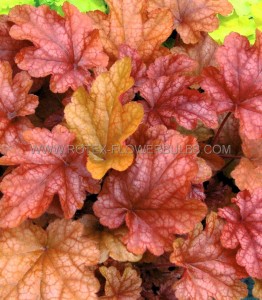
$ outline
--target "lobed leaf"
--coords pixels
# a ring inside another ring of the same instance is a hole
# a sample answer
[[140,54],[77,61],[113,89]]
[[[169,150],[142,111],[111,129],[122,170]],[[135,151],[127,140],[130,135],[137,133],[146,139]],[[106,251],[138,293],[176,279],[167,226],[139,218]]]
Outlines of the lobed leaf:
[[223,246],[233,249],[240,245],[236,258],[238,264],[245,267],[249,275],[262,280],[262,241],[261,237],[262,225],[261,219],[262,209],[262,203],[261,199],[262,195],[262,188],[255,190],[251,193],[246,190],[238,194],[237,197],[232,199],[232,202],[236,204],[239,208],[233,207],[226,207],[219,210],[219,215],[226,220],[226,224],[223,229],[221,240]]
[[[141,254],[148,250],[155,255],[160,255],[170,248],[174,234],[182,234],[191,230],[195,224],[204,218],[206,211],[206,207],[202,202],[192,199],[186,201],[186,198],[191,186],[191,182],[196,176],[198,169],[195,152],[186,152],[186,147],[192,147],[196,146],[196,140],[192,137],[184,137],[177,132],[172,130],[168,130],[164,127],[155,128],[153,127],[148,130],[148,136],[152,136],[147,141],[145,145],[145,150],[138,151],[135,163],[126,172],[112,172],[105,180],[102,190],[93,206],[94,212],[100,218],[100,223],[112,229],[117,228],[126,222],[129,232],[124,238],[128,250],[136,254]],[[153,138],[157,132],[159,136]],[[169,152],[163,154],[164,150]]]
[[27,70],[31,76],[37,77],[43,77],[51,75],[50,87],[51,91],[62,93],[67,91],[70,87],[74,90],[83,85],[89,85],[92,81],[92,77],[89,70],[96,67],[101,66],[105,67],[108,62],[108,57],[103,51],[102,45],[100,41],[98,31],[93,28],[92,21],[86,14],[80,13],[76,7],[67,2],[62,5],[65,17],[61,17],[47,6],[41,6],[36,8],[28,5],[18,6],[12,9],[9,15],[9,20],[16,24],[10,29],[10,34],[14,39],[21,40],[28,40],[32,42],[34,46],[23,48],[16,56],[16,64],[23,70]]
[[25,131],[23,134],[24,140],[28,143],[23,147],[18,147],[10,148],[6,155],[0,158],[0,164],[5,165],[20,165],[9,174],[6,175],[0,184],[0,189],[4,195],[0,201],[0,227],[15,227],[22,223],[26,218],[36,218],[42,215],[51,205],[55,195],[59,196],[61,206],[60,210],[63,214],[65,218],[72,218],[77,209],[81,208],[86,197],[86,192],[98,193],[100,189],[99,182],[92,179],[90,175],[84,167],[86,160],[86,152],[77,153],[77,151],[69,150],[75,138],[74,134],[69,132],[65,127],[58,125],[51,130],[37,128]]
[[99,259],[99,250],[93,240],[83,237],[84,227],[80,222],[64,220],[57,220],[48,226],[46,231],[28,221],[14,229],[0,230],[0,265],[1,269],[0,278],[0,295],[1,299],[33,300],[42,298],[43,300],[52,299],[91,299],[89,300],[97,299],[97,293],[100,286],[92,271],[87,268],[96,265]]
[[240,119],[240,131],[251,139],[257,139],[262,137],[262,91],[260,83],[262,79],[261,67],[261,61],[262,33],[257,30],[257,39],[254,46],[250,46],[247,38],[236,33],[232,33],[227,37],[223,46],[219,47],[216,53],[216,58],[220,68],[219,70],[213,67],[206,68],[203,73],[203,80],[201,85],[205,91],[209,94],[213,102],[213,105],[218,113],[229,112],[233,112],[236,118]]
[[223,224],[217,217],[216,213],[211,213],[206,220],[206,226],[204,230],[201,223],[196,226],[194,230],[190,233],[186,239],[182,238],[176,239],[173,244],[174,250],[170,257],[170,261],[181,267],[185,268],[182,278],[174,284],[175,293],[179,300],[196,300],[194,299],[204,300],[213,298],[217,300],[239,300],[247,295],[247,286],[238,279],[246,275],[237,264],[235,258],[235,251],[223,248],[220,242],[220,237]]
[[219,21],[217,17],[218,13],[225,16],[229,15],[232,11],[233,7],[228,0],[176,0],[172,1],[168,0],[150,0],[149,3],[150,8],[153,9],[161,7],[162,8],[168,8],[172,11],[173,17],[174,27],[180,35],[185,44],[194,44],[198,42],[201,38],[201,32],[211,32],[218,28],[219,24]]
[[87,168],[94,178],[101,179],[110,168],[120,171],[127,169],[132,164],[134,155],[131,149],[125,145],[125,141],[137,128],[143,117],[143,110],[142,105],[134,102],[122,105],[120,101],[120,96],[133,86],[134,80],[130,77],[131,69],[131,62],[130,58],[123,58],[115,63],[108,72],[103,73],[98,76],[92,86],[89,95],[84,88],[77,89],[72,98],[72,103],[68,104],[65,109],[65,118],[70,129],[76,134],[78,144],[88,148],[88,155]]
[[144,0],[106,0],[109,7],[109,14],[107,15],[99,11],[93,12],[89,12],[88,14],[93,20],[95,25],[99,30],[102,43],[106,52],[113,63],[118,57],[120,45],[125,44],[137,50],[144,62],[150,62],[154,58],[160,56],[164,53],[168,53],[168,50],[160,45],[172,34],[172,14],[166,9],[158,9],[148,13],[147,9],[149,2]]

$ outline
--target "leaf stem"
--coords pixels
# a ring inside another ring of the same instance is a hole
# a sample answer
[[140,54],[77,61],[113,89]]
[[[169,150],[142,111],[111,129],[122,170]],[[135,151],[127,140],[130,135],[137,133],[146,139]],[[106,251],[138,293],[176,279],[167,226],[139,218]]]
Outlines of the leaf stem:
[[216,133],[212,142],[211,141],[211,146],[214,146],[218,139],[222,129],[223,129],[224,126],[229,117],[230,117],[231,113],[230,111],[225,117],[221,124],[220,125],[217,132]]
[[173,267],[177,267],[177,265],[175,264],[169,263],[165,263],[167,264],[159,264],[147,265],[143,265],[142,268],[149,269],[165,268]]
[[223,158],[239,159],[243,158],[241,157],[243,156],[233,155],[217,155]]

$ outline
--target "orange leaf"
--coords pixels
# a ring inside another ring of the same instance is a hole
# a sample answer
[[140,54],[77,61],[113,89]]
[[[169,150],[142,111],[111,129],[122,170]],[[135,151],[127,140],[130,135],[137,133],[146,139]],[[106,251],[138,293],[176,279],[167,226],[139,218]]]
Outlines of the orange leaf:
[[158,9],[148,13],[147,10],[147,1],[143,0],[108,0],[106,1],[109,6],[109,16],[99,11],[87,13],[94,20],[95,26],[99,29],[101,39],[105,50],[113,62],[118,56],[119,46],[125,44],[130,46],[135,50],[137,50],[145,62],[151,61],[156,57],[160,56],[165,53],[169,53],[167,49],[161,46],[164,41],[172,34],[172,14],[166,9]]
[[257,278],[262,279],[262,188],[260,188],[251,193],[246,190],[238,194],[237,197],[232,199],[232,202],[236,204],[239,208],[235,207],[226,207],[219,210],[219,216],[227,220],[227,222],[223,229],[221,241],[224,246],[232,249],[236,248],[240,245],[236,258],[238,264],[245,267],[249,275]]
[[170,261],[186,269],[181,279],[173,285],[176,290],[176,295],[179,300],[205,300],[213,298],[217,300],[239,300],[247,295],[247,290],[246,285],[239,280],[239,278],[246,275],[237,264],[235,260],[235,251],[223,248],[220,242],[221,229],[223,225],[221,220],[217,219],[216,213],[212,213],[207,217],[205,230],[200,222],[189,235],[187,239],[181,238],[176,239],[173,245],[175,251],[171,254]]
[[180,35],[184,42],[184,43],[188,44],[192,43],[193,44],[197,43],[201,38],[201,32],[211,32],[218,28],[219,24],[219,21],[217,17],[218,13],[224,16],[226,16],[232,12],[233,7],[228,0],[176,0],[172,1],[168,0],[150,0],[149,3],[151,9],[160,8],[169,8],[173,14],[174,20],[174,27]]
[[62,93],[66,91],[71,87],[73,91],[84,84],[88,85],[92,79],[89,69],[99,66],[106,66],[108,62],[108,57],[103,51],[102,45],[99,39],[99,35],[98,31],[94,29],[91,19],[84,13],[80,13],[76,7],[67,2],[63,3],[64,18],[59,15],[47,6],[34,7],[29,5],[16,6],[10,12],[9,19],[16,24],[10,29],[10,34],[14,39],[21,40],[30,40],[35,46],[24,48],[16,55],[16,62],[21,69],[26,70],[34,77],[43,77],[51,75],[50,88],[54,93]]
[[80,222],[63,220],[55,221],[49,225],[46,231],[28,221],[24,223],[19,227],[14,229],[1,230],[0,233],[0,298],[4,300],[11,299],[21,300],[25,299],[30,300],[41,299],[45,300],[54,299],[68,299],[87,300],[97,299],[96,293],[99,289],[99,283],[92,272],[87,267],[97,265],[99,258],[99,251],[96,244],[91,240],[86,237],[83,237],[84,227]]
[[29,93],[30,89],[32,86],[33,82],[30,77],[26,72],[21,72],[17,74],[12,79],[12,70],[10,64],[4,61],[0,63],[0,143],[1,151],[5,152],[8,147],[21,144],[23,142],[22,133],[25,129],[29,129],[33,126],[29,120],[25,116],[33,114],[38,104],[38,97]]
[[103,266],[99,268],[101,273],[106,279],[105,292],[105,296],[101,297],[101,299],[116,300],[135,300],[140,298],[140,293],[142,289],[141,287],[142,281],[135,270],[128,266],[124,270],[122,276],[116,267],[112,266],[108,267]]
[[230,173],[235,180],[236,184],[240,190],[246,190],[252,191],[258,188],[262,188],[262,150],[261,152],[262,146],[262,139],[252,140],[247,139],[249,138],[242,136],[243,141],[242,148],[244,153],[246,157],[241,158],[240,162],[236,168]]
[[109,230],[108,228],[104,228],[100,225],[98,220],[95,216],[91,215],[86,215],[81,218],[81,222],[85,225],[86,230],[86,234],[90,237],[94,237],[99,243],[100,255],[100,263],[104,262],[110,257],[117,261],[122,262],[135,262],[139,261],[142,257],[142,255],[136,255],[128,251],[126,247],[122,241],[123,236],[127,234],[127,230],[124,226],[115,230]]
[[123,143],[137,129],[143,117],[143,110],[142,105],[134,102],[130,102],[124,105],[120,103],[119,97],[130,88],[131,88],[134,82],[130,76],[131,70],[131,62],[130,58],[125,58],[116,62],[111,68],[109,72],[103,73],[97,77],[92,86],[90,94],[88,94],[84,88],[80,88],[73,94],[72,103],[68,104],[65,109],[65,117],[70,129],[75,132],[78,140],[78,144],[89,149],[87,168],[95,179],[101,179],[110,168],[122,171],[128,168],[133,163],[133,151]]
[[52,132],[46,129],[35,128],[24,132],[23,136],[27,144],[20,148],[16,147],[10,149],[5,156],[0,158],[0,164],[5,165],[20,165],[12,171],[12,173],[5,176],[0,185],[1,190],[4,195],[0,202],[0,227],[13,227],[17,226],[27,218],[36,218],[42,215],[48,208],[54,199],[54,195],[59,195],[60,202],[65,218],[71,218],[74,214],[76,210],[81,208],[86,197],[86,190],[94,193],[98,193],[100,189],[99,182],[92,179],[84,166],[86,162],[86,151],[80,154],[70,150],[70,146],[74,140],[74,134],[69,132],[65,127],[59,125],[53,128]]
[[253,296],[259,299],[262,299],[262,280],[260,280],[254,279],[255,283],[253,290],[252,289]]

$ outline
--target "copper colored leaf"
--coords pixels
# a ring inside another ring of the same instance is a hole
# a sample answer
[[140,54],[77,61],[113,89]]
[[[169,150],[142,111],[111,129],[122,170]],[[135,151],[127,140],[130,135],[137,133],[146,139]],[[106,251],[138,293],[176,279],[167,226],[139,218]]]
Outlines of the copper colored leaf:
[[123,274],[120,273],[116,267],[112,266],[108,267],[103,266],[99,268],[99,269],[102,274],[106,279],[105,290],[105,296],[103,296],[99,299],[118,300],[136,300],[140,298],[141,287],[142,281],[135,270],[131,266],[124,269]]
[[174,27],[180,35],[184,42],[184,43],[188,44],[192,43],[193,44],[197,43],[201,38],[201,32],[211,32],[218,28],[219,24],[219,21],[217,17],[218,13],[224,16],[226,16],[232,12],[233,7],[228,0],[161,0],[150,0],[149,2],[151,10],[159,7],[164,8],[169,8],[173,14],[174,22]]
[[213,105],[218,113],[229,112],[233,112],[236,118],[240,119],[240,128],[241,132],[249,137],[249,139],[255,139],[262,138],[262,89],[261,87],[262,75],[261,71],[262,65],[261,55],[262,51],[262,33],[257,30],[257,39],[255,44],[251,47],[247,38],[236,33],[232,33],[226,38],[223,46],[219,47],[216,53],[216,58],[220,68],[219,70],[213,67],[206,68],[203,73],[203,81],[201,85],[210,96],[213,101]]
[[251,193],[247,191],[240,192],[237,197],[232,199],[232,202],[236,204],[239,208],[233,207],[226,207],[219,210],[219,215],[227,221],[221,237],[222,244],[226,247],[233,249],[240,245],[236,258],[238,264],[245,267],[249,275],[257,278],[262,279],[262,189],[260,188]]
[[247,289],[245,284],[241,282],[239,277],[245,276],[235,261],[235,251],[223,248],[220,242],[220,236],[223,225],[222,221],[218,219],[215,213],[211,213],[206,220],[206,226],[204,230],[202,224],[198,224],[193,231],[189,234],[187,239],[181,238],[176,239],[173,245],[175,251],[171,254],[170,261],[186,269],[181,279],[175,283],[174,287],[176,291],[175,293],[179,300],[205,300],[209,299],[224,300],[239,300],[247,295]]
[[255,279],[254,282],[255,280],[255,284],[252,292],[254,297],[259,298],[257,299],[262,299],[262,280],[259,280]]
[[0,60],[5,60],[9,62],[13,67],[14,65],[14,58],[17,52],[22,48],[28,46],[29,43],[28,43],[24,41],[18,41],[14,39],[9,35],[9,31],[11,27],[12,23],[8,21],[8,16],[2,15],[0,15]]
[[258,188],[262,188],[262,139],[250,140],[246,137],[243,140],[242,148],[245,155],[245,157],[241,158],[240,162],[235,169],[230,173],[235,180],[236,184],[240,190],[246,189],[251,191]]
[[191,182],[196,175],[198,169],[196,161],[196,154],[185,152],[187,146],[192,147],[196,146],[196,140],[192,137],[184,137],[177,132],[172,130],[168,130],[163,126],[158,130],[159,134],[156,140],[154,138],[155,128],[149,129],[148,136],[151,132],[151,139],[148,140],[143,151],[138,152],[135,163],[125,172],[112,172],[105,180],[102,191],[99,195],[98,200],[94,205],[94,212],[100,218],[100,222],[110,228],[118,228],[125,221],[129,229],[129,233],[124,238],[128,250],[136,254],[141,254],[148,250],[156,255],[162,254],[166,249],[170,249],[174,234],[181,234],[190,231],[198,221],[202,220],[206,212],[206,206],[198,200],[185,200],[191,186]]
[[133,102],[122,105],[119,98],[126,91],[133,86],[134,80],[130,77],[131,67],[131,62],[130,58],[123,58],[115,63],[108,72],[103,73],[97,77],[91,88],[89,95],[84,88],[79,88],[74,94],[72,98],[72,103],[68,104],[65,109],[65,117],[68,125],[71,130],[76,133],[78,144],[88,148],[89,152],[87,166],[87,168],[95,179],[101,179],[110,168],[122,171],[128,168],[133,163],[133,153],[131,149],[125,145],[125,141],[137,128],[143,117],[143,108],[141,104]]
[[44,77],[51,74],[50,90],[61,93],[68,90],[68,88],[76,89],[84,84],[88,85],[92,80],[89,69],[99,66],[106,66],[108,62],[108,57],[103,51],[102,44],[100,43],[98,30],[94,30],[91,19],[85,14],[79,12],[77,8],[66,1],[63,6],[65,17],[63,18],[47,6],[34,7],[29,5],[17,6],[10,11],[9,19],[16,24],[11,28],[10,33],[14,39],[31,41],[35,46],[24,48],[16,55],[16,62],[20,68],[29,72],[31,76],[38,77]]
[[38,104],[38,97],[28,93],[31,87],[33,82],[30,77],[26,72],[21,72],[16,74],[13,79],[11,65],[6,61],[0,62],[0,145],[1,149],[0,150],[5,152],[4,148],[24,142],[21,136],[22,131],[31,127],[32,127],[31,123],[25,116],[33,114]]
[[10,149],[5,156],[0,158],[0,164],[5,165],[20,165],[9,174],[5,176],[0,185],[0,189],[4,195],[0,202],[0,227],[14,227],[18,225],[28,218],[36,218],[42,215],[48,208],[52,202],[54,195],[59,195],[60,203],[65,218],[71,218],[74,214],[76,210],[81,208],[87,192],[98,193],[100,188],[98,181],[92,179],[85,167],[86,159],[86,151],[79,154],[70,147],[73,143],[75,136],[62,126],[58,125],[50,132],[49,130],[37,128],[25,131],[23,135],[24,139],[27,143],[23,148],[15,147]]
[[174,128],[176,125],[175,121],[180,125],[188,129],[192,129],[196,128],[198,120],[200,120],[209,127],[214,128],[217,126],[216,114],[212,108],[209,100],[206,95],[189,87],[195,83],[195,79],[185,76],[174,75],[172,76],[162,76],[156,79],[150,79],[140,88],[141,96],[146,100],[140,102],[143,104],[145,112],[145,121],[151,125],[163,124],[169,128]]
[[144,62],[152,61],[153,58],[160,56],[164,53],[168,53],[167,49],[160,45],[169,37],[172,32],[172,14],[166,9],[158,9],[148,13],[147,10],[147,1],[143,0],[107,0],[107,4],[109,5],[109,16],[99,11],[88,13],[94,21],[95,25],[99,30],[101,39],[106,52],[113,62],[118,56],[119,46],[125,44],[137,50]]
[[231,198],[232,192],[230,187],[226,185],[213,178],[209,181],[209,183],[205,192],[206,195],[205,202],[208,207],[210,211],[214,211],[217,212],[219,207],[223,207],[230,204],[231,202]]
[[[229,147],[230,151],[229,155],[236,155],[241,154],[241,140],[239,132],[239,120],[235,118],[233,114],[232,114],[227,118],[227,113],[226,113],[219,115],[219,124],[220,126],[223,121],[226,117],[227,119],[223,126],[222,130],[220,131],[219,136],[216,143],[222,146],[225,146]],[[217,132],[216,130],[215,135]]]
[[91,240],[83,236],[83,225],[79,222],[75,222],[64,220],[59,221],[54,221],[45,231],[41,228],[27,221],[17,228],[0,231],[0,265],[1,269],[0,278],[0,298],[4,300],[14,299],[19,300],[30,300],[41,299],[45,300],[54,299],[63,299],[92,300],[97,299],[96,293],[99,289],[99,283],[92,271],[87,267],[97,265],[99,257],[99,252],[95,243]]

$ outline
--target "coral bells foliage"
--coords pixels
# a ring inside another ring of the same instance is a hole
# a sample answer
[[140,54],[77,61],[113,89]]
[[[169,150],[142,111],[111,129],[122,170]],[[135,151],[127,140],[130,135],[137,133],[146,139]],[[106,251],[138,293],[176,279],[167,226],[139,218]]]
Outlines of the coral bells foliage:
[[246,37],[233,33],[226,37],[224,44],[218,45],[207,33],[219,28],[218,14],[229,15],[234,7],[226,0],[107,0],[108,12],[95,11],[84,13],[68,2],[63,3],[63,15],[45,6],[17,5],[8,15],[0,16],[0,273],[0,299],[16,299],[106,299],[237,300],[247,297],[248,291],[243,279],[251,276],[254,281],[253,296],[262,298],[262,58],[262,33],[257,29],[255,44],[251,45]]

